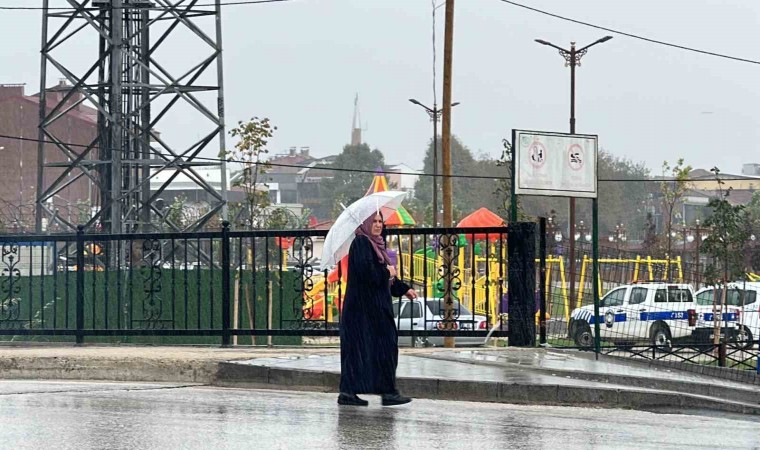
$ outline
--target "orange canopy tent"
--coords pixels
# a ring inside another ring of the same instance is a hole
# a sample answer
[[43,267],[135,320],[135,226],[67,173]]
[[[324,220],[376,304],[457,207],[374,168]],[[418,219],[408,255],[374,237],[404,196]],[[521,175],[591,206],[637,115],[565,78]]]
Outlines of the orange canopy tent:
[[[506,225],[506,222],[500,217],[488,209],[484,207],[479,209],[462,219],[457,225],[458,228],[477,228],[502,227]],[[474,239],[486,239],[486,233],[478,233],[474,235]],[[499,234],[492,233],[487,236],[491,240],[496,240],[499,238]],[[473,235],[467,232],[466,237],[468,239],[472,239]]]
[[[409,213],[403,206],[400,206],[392,215],[384,218],[385,225],[390,227],[405,226],[414,226],[416,223]],[[378,170],[375,175],[365,195],[369,195],[378,192],[384,192],[389,190],[388,183],[386,178],[382,171]]]

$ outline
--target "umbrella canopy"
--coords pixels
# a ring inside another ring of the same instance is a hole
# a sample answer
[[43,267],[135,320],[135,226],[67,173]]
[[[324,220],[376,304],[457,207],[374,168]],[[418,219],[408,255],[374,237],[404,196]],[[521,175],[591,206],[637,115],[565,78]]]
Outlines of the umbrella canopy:
[[[481,208],[462,219],[457,225],[458,228],[476,228],[501,227],[506,225],[505,221],[500,217],[486,208]],[[486,233],[474,234],[474,239],[486,239]],[[499,238],[498,234],[490,234],[489,239],[495,240]],[[468,233],[466,236],[469,240],[473,235]]]
[[348,206],[339,216],[329,231],[324,243],[321,260],[321,266],[322,270],[335,264],[348,254],[349,248],[355,237],[355,230],[368,218],[379,211],[387,218],[400,207],[402,200],[406,197],[406,193],[402,191],[386,191],[371,194],[360,199]]
[[[385,225],[389,227],[400,226],[414,226],[416,223],[406,209],[401,205],[395,212],[385,217]],[[366,194],[364,195],[369,195],[373,193],[388,191],[388,183],[386,178],[382,171],[378,170],[373,179]]]

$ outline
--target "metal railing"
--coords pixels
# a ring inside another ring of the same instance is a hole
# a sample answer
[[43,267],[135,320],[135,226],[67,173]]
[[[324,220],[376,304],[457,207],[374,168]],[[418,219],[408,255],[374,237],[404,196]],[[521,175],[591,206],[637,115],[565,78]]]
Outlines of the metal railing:
[[[121,342],[235,344],[301,344],[303,336],[337,336],[347,279],[340,264],[332,270],[319,271],[321,245],[328,232],[315,230],[275,230],[231,231],[227,225],[218,231],[186,233],[91,234],[81,231],[75,234],[0,236],[0,339],[21,340],[38,339],[85,342]],[[506,228],[480,229],[396,229],[387,231],[388,246],[398,255],[398,276],[430,300],[441,298],[447,288],[459,306],[455,312],[456,328],[439,330],[440,319],[435,301],[428,302],[422,317],[406,317],[400,301],[396,319],[400,336],[416,342],[451,335],[485,340],[487,335],[506,336],[506,332],[498,318],[505,289],[506,265],[501,259],[496,273],[477,271],[476,257],[487,257],[491,263],[504,255]],[[439,256],[444,252],[455,254],[455,264],[448,272],[439,257],[418,259],[420,249]],[[476,247],[481,239],[493,248]],[[465,310],[474,311],[475,315],[459,314]]]

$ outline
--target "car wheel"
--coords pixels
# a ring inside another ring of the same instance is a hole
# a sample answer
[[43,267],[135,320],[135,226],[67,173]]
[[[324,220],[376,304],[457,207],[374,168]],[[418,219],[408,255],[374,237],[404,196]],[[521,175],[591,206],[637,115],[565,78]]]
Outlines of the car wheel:
[[753,337],[751,331],[744,325],[741,330],[739,330],[737,334],[736,341],[738,345],[741,349],[750,349],[754,346]]
[[593,346],[594,342],[594,338],[589,325],[584,322],[577,325],[576,330],[574,337],[575,344],[579,347],[584,348],[589,348]]
[[661,324],[657,324],[652,328],[651,335],[652,345],[657,349],[668,351],[672,348],[672,339],[671,334],[667,326]]
[[427,338],[422,336],[415,336],[412,341],[412,346],[416,348],[421,348],[428,347],[429,345]]

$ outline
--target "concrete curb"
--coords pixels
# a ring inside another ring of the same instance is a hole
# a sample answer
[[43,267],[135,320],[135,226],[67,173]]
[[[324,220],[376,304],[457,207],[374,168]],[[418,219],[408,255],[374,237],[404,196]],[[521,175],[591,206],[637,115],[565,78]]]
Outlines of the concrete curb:
[[[562,385],[542,385],[515,383],[466,381],[428,378],[398,377],[398,388],[406,395],[416,398],[462,401],[507,403],[514,404],[584,406],[647,410],[666,408],[702,409],[756,415],[760,415],[760,406],[736,401],[722,400],[694,394],[638,389],[624,389],[612,387],[593,388]],[[290,369],[223,362],[219,364],[219,371],[213,384],[217,386],[314,391],[321,392],[338,392],[339,373]]]
[[[607,374],[530,366],[529,371],[551,375],[562,376],[574,379],[614,384],[633,387],[700,395],[722,399],[760,404],[760,389],[753,390],[748,388],[744,389],[728,387],[718,384],[721,380],[717,379],[712,384],[707,381],[697,382],[652,378],[639,377],[632,375]],[[422,358],[496,367],[526,368],[522,365],[505,362],[478,360],[477,361],[437,355],[433,354],[425,355],[420,354],[415,356]],[[670,368],[667,365],[659,368]],[[656,365],[650,368],[658,368]]]
[[618,361],[622,361],[634,363],[638,366],[648,368],[663,368],[702,375],[714,377],[718,379],[744,383],[751,386],[760,387],[760,375],[751,370],[743,370],[724,367],[710,366],[702,364],[691,364],[678,361],[652,360],[631,359],[627,357],[614,355],[605,355],[606,358],[612,358]]
[[207,384],[213,383],[218,371],[219,362],[211,360],[160,360],[147,358],[125,359],[39,357],[32,360],[28,358],[0,358],[0,379],[45,379],[68,380],[99,380],[133,382],[181,382]]

